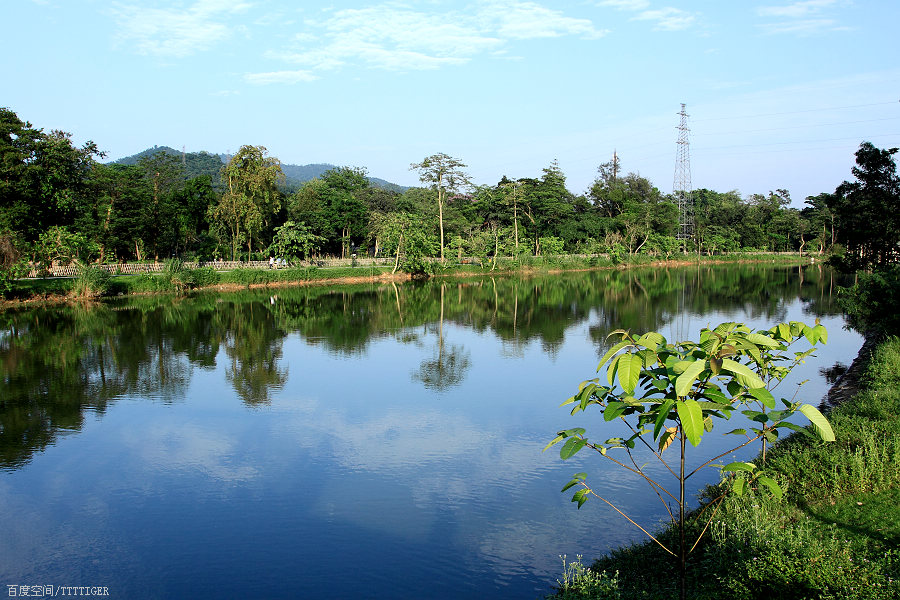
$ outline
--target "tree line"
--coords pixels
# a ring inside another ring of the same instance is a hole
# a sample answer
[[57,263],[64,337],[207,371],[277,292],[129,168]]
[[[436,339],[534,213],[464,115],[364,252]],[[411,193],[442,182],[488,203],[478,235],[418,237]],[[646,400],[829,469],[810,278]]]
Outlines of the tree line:
[[189,168],[181,156],[161,152],[144,155],[133,165],[100,163],[104,155],[93,141],[77,147],[67,132],[55,130],[48,133],[0,107],[0,260],[6,272],[25,262],[46,265],[78,259],[83,262],[157,261],[176,256],[185,259],[258,259],[274,255],[289,258],[307,258],[313,255],[402,255],[413,270],[430,258],[512,256],[568,253],[653,254],[669,256],[680,251],[714,253],[748,250],[823,252],[837,249],[852,266],[878,265],[892,260],[898,246],[900,190],[894,157],[896,149],[881,150],[863,141],[852,170],[855,181],[842,183],[834,192],[807,198],[803,209],[793,208],[786,189],[745,196],[736,191],[694,190],[694,239],[678,241],[679,217],[675,196],[663,193],[639,173],[621,174],[619,159],[600,165],[591,187],[580,195],[568,190],[564,173],[554,160],[537,177],[503,178],[494,185],[473,185],[462,160],[438,153],[410,165],[423,185],[399,191],[372,184],[361,167],[337,167],[289,192],[280,161],[261,146],[245,145],[223,165],[218,156],[202,153],[203,169]]

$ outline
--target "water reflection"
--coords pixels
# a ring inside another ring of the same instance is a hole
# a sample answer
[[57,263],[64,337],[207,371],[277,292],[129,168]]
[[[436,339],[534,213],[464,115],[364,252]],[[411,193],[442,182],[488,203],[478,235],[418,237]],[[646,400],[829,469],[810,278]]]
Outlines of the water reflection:
[[156,298],[106,304],[11,312],[0,315],[0,366],[2,370],[0,424],[0,466],[13,469],[25,463],[33,452],[51,444],[58,431],[80,430],[86,409],[102,413],[110,402],[122,396],[138,396],[164,402],[180,402],[195,369],[215,369],[222,349],[228,362],[225,373],[236,394],[249,406],[265,404],[286,384],[290,373],[283,351],[284,338],[293,331],[306,342],[346,356],[363,355],[374,341],[391,335],[401,343],[427,343],[433,337],[433,355],[423,360],[411,376],[428,389],[444,390],[462,383],[471,365],[469,348],[445,339],[445,322],[497,335],[510,356],[534,339],[551,358],[574,323],[587,322],[599,356],[606,350],[606,337],[612,329],[657,330],[674,324],[678,338],[695,333],[676,329],[683,316],[742,310],[751,318],[772,322],[784,319],[786,302],[799,296],[814,316],[839,314],[834,302],[835,274],[819,265],[798,268],[700,268],[611,271],[529,278],[499,278],[330,290],[314,288],[281,289],[276,303],[268,292],[250,292],[222,297],[203,295],[190,299]]
[[[557,577],[557,553],[594,553],[637,537],[621,527],[597,527],[601,508],[586,506],[579,514],[558,490],[573,472],[597,467],[581,457],[562,465],[554,453],[539,453],[558,426],[573,425],[559,403],[590,375],[612,329],[667,330],[667,337],[695,336],[700,322],[737,316],[767,323],[780,319],[835,315],[833,274],[823,268],[802,269],[729,267],[595,272],[526,278],[501,278],[339,288],[295,288],[187,298],[153,297],[97,305],[9,312],[0,317],[0,501],[9,509],[0,526],[14,533],[6,551],[0,548],[0,579],[29,574],[88,573],[97,578],[72,585],[113,583],[122,597],[203,595],[194,580],[226,582],[235,596],[251,596],[536,597]],[[647,493],[617,471],[600,476],[623,503],[639,504]],[[659,518],[658,508],[641,504],[634,515],[648,524]]]

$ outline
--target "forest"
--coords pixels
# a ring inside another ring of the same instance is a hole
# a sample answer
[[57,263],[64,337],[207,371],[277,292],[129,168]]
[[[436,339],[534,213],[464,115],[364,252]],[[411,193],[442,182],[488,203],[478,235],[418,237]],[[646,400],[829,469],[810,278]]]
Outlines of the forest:
[[852,267],[884,265],[894,260],[900,228],[897,211],[885,209],[900,204],[894,149],[881,150],[866,141],[860,145],[852,172],[855,180],[805,200],[803,209],[792,208],[789,191],[781,189],[743,196],[737,191],[693,190],[694,236],[685,246],[676,237],[679,225],[675,196],[661,192],[651,181],[633,172],[623,174],[619,160],[599,164],[593,185],[581,194],[567,189],[566,177],[555,160],[534,177],[502,178],[494,185],[473,185],[461,159],[438,153],[410,166],[423,185],[406,189],[371,181],[363,167],[336,167],[301,185],[287,186],[282,163],[262,146],[244,145],[225,164],[218,155],[206,153],[145,152],[132,164],[104,163],[105,153],[92,141],[76,147],[69,132],[37,128],[7,108],[0,108],[0,261],[7,276],[30,264],[155,261],[176,257],[186,260],[304,258],[316,255],[408,255],[447,258],[595,253],[625,256],[640,253],[668,256],[681,251],[710,254],[755,250],[838,254]]

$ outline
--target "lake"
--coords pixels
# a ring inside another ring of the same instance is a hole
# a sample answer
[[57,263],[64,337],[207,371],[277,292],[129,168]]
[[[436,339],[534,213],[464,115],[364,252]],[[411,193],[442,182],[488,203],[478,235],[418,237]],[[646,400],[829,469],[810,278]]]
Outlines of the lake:
[[[829,342],[782,384],[779,395],[791,397],[802,380],[797,397],[817,405],[828,389],[825,372],[837,363],[849,365],[862,343],[861,336],[845,329],[835,300],[838,276],[818,264],[801,267],[740,266],[586,272],[527,278],[501,277],[331,288],[303,287],[179,298],[163,296],[0,313],[0,540],[0,586],[106,587],[110,598],[538,598],[549,592],[562,570],[560,555],[594,557],[643,535],[597,500],[577,509],[559,489],[579,470],[646,527],[660,523],[665,511],[648,487],[585,452],[564,463],[556,450],[540,451],[558,430],[583,425],[592,437],[607,438],[599,412],[574,418],[560,404],[593,376],[612,329],[657,330],[671,340],[696,338],[701,327],[736,320],[764,328],[785,320],[820,321],[828,328]],[[709,471],[693,480],[693,494],[717,476]],[[708,452],[722,447],[715,430],[703,439]]]

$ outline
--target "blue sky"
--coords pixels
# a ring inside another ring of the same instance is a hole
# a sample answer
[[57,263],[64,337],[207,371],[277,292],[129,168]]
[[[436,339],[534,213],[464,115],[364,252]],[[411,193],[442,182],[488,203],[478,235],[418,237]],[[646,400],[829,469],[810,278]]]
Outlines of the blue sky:
[[536,177],[556,158],[573,193],[588,189],[599,165],[618,153],[623,170],[641,173],[666,193],[673,189],[679,104],[688,105],[692,185],[746,195],[787,188],[798,206],[806,196],[831,191],[849,176],[855,150],[864,139],[880,147],[900,146],[900,3],[896,0],[716,0],[685,2],[646,0],[591,0],[568,2],[505,0],[395,2],[383,1],[284,2],[277,0],[184,0],[180,1],[4,0],[0,103],[40,128],[69,130],[78,144],[91,138],[114,160],[155,145],[218,152],[235,151],[243,144],[263,145],[285,164],[321,163],[365,167],[371,174],[406,186],[419,183],[408,165],[440,151],[465,161],[476,183],[494,184],[502,177]]

